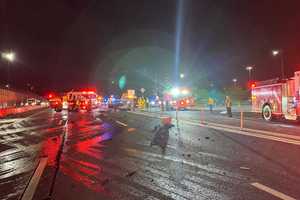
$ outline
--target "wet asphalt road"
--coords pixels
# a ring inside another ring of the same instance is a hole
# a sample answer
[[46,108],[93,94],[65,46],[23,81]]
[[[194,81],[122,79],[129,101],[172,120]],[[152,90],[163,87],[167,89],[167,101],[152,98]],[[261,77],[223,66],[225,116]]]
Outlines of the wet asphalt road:
[[[38,162],[40,157],[47,157],[48,161],[33,199],[82,199],[86,200],[103,199],[226,199],[279,199],[273,195],[255,187],[250,184],[257,183],[262,184],[296,199],[300,199],[299,181],[300,173],[300,146],[291,144],[226,132],[179,122],[178,126],[171,129],[167,148],[164,155],[158,146],[149,147],[153,136],[152,128],[160,122],[159,118],[133,113],[121,112],[109,113],[96,110],[89,113],[84,112],[74,113],[56,113],[50,110],[44,110],[31,115],[5,122],[0,120],[0,199],[18,199],[25,187]],[[275,125],[265,125],[257,119],[247,119],[251,125],[265,127],[282,125],[276,130],[282,133],[292,130],[292,134],[297,134],[298,126],[291,125],[286,126],[280,122]],[[206,120],[234,123],[221,116],[205,114]],[[182,111],[179,115],[185,119],[190,118],[195,120],[199,113]],[[63,143],[63,150],[59,158],[58,153]]]

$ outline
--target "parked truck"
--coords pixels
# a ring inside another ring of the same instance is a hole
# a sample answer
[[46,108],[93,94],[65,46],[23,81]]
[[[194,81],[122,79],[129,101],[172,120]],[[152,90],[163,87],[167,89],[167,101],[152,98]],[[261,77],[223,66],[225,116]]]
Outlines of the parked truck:
[[252,109],[254,112],[258,112],[262,114],[262,116],[265,120],[269,121],[275,118],[282,118],[290,120],[300,120],[300,71],[295,72],[293,77],[286,79],[280,80],[282,79],[273,79],[265,81],[256,82],[256,83],[252,85]]

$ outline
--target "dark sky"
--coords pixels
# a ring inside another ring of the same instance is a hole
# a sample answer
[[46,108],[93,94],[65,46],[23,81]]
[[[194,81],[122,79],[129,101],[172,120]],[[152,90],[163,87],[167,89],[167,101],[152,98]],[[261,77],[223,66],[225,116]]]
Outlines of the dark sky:
[[[73,88],[96,86],[99,90],[108,88],[112,80],[117,80],[123,74],[127,75],[128,85],[134,87],[143,87],[143,80],[154,76],[155,72],[159,70],[159,78],[163,78],[164,74],[172,73],[174,63],[177,7],[179,0],[9,0],[0,0],[0,51],[10,49],[16,52],[17,58],[16,62],[11,65],[11,78],[14,85],[21,87],[28,83],[35,85],[40,90],[50,89],[63,90]],[[290,77],[295,70],[300,70],[300,14],[299,10],[300,1],[294,0],[281,1],[277,0],[183,0],[183,6],[180,69],[190,77],[195,76],[199,73],[205,72],[210,80],[218,85],[229,84],[234,77],[238,78],[239,82],[244,84],[248,78],[244,66],[248,64],[256,65],[254,74],[256,79],[265,79],[280,76],[280,60],[271,56],[271,50],[275,48],[282,49],[284,53],[286,72]],[[0,61],[0,72],[1,84],[6,81],[6,63]]]

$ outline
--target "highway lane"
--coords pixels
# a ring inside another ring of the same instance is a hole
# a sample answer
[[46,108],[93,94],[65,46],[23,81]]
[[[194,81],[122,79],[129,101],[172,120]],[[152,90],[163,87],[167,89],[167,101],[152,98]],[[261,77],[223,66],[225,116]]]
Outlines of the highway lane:
[[54,137],[60,134],[63,120],[61,114],[57,114],[47,110],[41,110],[43,111],[31,112],[16,118],[1,121],[5,122],[0,125],[0,195],[0,199],[18,199],[20,195],[23,191],[31,175],[35,168],[45,141],[50,137]]
[[[90,112],[55,113],[49,109],[32,117],[9,126],[1,132],[1,148],[0,155],[7,160],[0,163],[0,168],[4,174],[0,177],[1,191],[1,199],[17,199],[24,189],[40,158],[47,157],[48,161],[35,192],[34,199],[171,199],[300,199],[299,185],[300,165],[299,157],[300,149],[297,145],[233,133],[222,130],[179,122],[178,126],[171,129],[167,148],[165,153],[157,146],[149,146],[154,135],[152,131],[155,125],[160,123],[159,115],[150,117],[139,113],[117,112],[101,112],[97,110]],[[15,158],[13,152],[19,152]],[[7,135],[15,135],[15,139]]]
[[[260,115],[251,113],[244,113],[244,128],[252,128],[261,130],[277,132],[287,134],[297,135],[300,136],[300,123],[292,121],[282,120],[276,119],[270,122],[265,122]],[[240,126],[240,113],[238,112],[233,113],[233,118],[226,117],[228,116],[220,111],[214,111],[212,114],[208,111],[191,111],[187,110],[185,111],[178,111],[178,115],[179,119],[185,119],[192,120],[209,122],[213,122],[223,124],[236,126]],[[166,111],[162,112],[157,110],[152,109],[151,112],[160,115],[168,115],[174,118],[176,117],[176,111]]]

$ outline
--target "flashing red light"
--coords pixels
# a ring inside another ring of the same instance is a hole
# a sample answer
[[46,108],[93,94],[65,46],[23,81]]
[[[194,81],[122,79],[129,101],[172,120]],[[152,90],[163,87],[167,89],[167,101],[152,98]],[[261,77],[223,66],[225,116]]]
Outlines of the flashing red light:
[[255,82],[254,84],[253,82],[251,85],[251,88],[255,88],[256,86]]
[[53,98],[54,96],[51,92],[49,95],[48,93],[48,98]]

